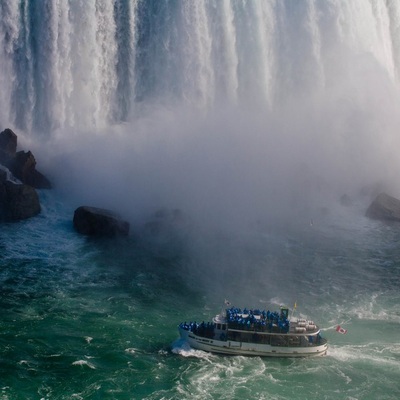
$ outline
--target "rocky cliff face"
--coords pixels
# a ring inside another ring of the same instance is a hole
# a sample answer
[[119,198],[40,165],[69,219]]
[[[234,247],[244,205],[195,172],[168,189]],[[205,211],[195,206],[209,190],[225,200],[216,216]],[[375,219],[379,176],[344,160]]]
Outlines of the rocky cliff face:
[[[0,222],[6,222],[17,221],[32,217],[40,213],[41,209],[38,195],[35,189],[50,189],[51,185],[50,181],[36,169],[36,161],[34,155],[29,151],[17,151],[17,135],[10,129],[6,129],[0,133]],[[92,207],[82,206],[75,210],[73,221],[74,226],[78,233],[93,236],[104,236],[111,237],[119,235],[125,236],[129,234],[130,227],[128,222],[123,220],[116,214],[109,210]]]
[[26,152],[22,151],[17,152],[17,135],[10,129],[5,129],[0,135],[0,221],[17,221],[35,216],[40,213],[41,209],[38,195],[35,189],[52,188],[49,180],[36,169],[36,161],[33,155],[30,151]]
[[0,221],[10,222],[30,218],[40,213],[41,209],[38,195],[35,189],[14,179],[9,169],[2,167],[0,169]]
[[0,163],[9,169],[15,177],[19,179],[20,181],[37,189],[51,189],[51,182],[41,173],[36,168],[36,160],[34,156],[31,152],[19,151],[17,153],[17,135],[10,129],[6,129],[0,133]]

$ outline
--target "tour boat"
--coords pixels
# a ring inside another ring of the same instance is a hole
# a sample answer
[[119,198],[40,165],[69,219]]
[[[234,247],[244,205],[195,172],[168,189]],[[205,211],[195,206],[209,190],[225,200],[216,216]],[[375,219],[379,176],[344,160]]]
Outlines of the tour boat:
[[289,317],[289,308],[281,307],[279,312],[263,311],[256,309],[243,309],[231,307],[212,318],[212,322],[202,323],[192,322],[188,323],[182,322],[179,326],[179,331],[181,338],[188,342],[191,348],[197,349],[209,352],[230,355],[286,357],[304,357],[325,355],[327,351],[327,340],[321,337],[321,330],[313,321],[302,318]]

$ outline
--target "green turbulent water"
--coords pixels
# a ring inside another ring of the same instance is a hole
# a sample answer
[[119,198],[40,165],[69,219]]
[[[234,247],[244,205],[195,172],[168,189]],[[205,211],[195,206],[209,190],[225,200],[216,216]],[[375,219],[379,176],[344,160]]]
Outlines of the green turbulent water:
[[[0,232],[0,311],[0,399],[400,399],[400,257],[399,228],[369,221],[352,209],[342,218],[321,217],[303,228],[276,230],[259,227],[230,235],[213,233],[184,234],[178,230],[132,236],[121,240],[90,240],[76,234],[71,227],[72,211],[49,194],[42,194],[44,209],[39,217],[17,224],[3,225]],[[323,334],[329,341],[328,356],[311,359],[274,359],[218,356],[191,349],[178,338],[177,325],[182,321],[207,320],[220,311],[225,298],[238,307],[274,308],[284,303],[290,306],[297,302],[297,313],[315,320],[323,329]],[[348,330],[346,335],[337,334],[334,328],[339,324]]]

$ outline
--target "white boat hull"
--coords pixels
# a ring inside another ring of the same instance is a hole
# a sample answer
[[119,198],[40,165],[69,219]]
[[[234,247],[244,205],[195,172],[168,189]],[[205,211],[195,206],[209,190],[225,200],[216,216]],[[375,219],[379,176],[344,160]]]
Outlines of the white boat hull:
[[265,357],[308,357],[325,355],[327,351],[327,344],[326,342],[320,345],[300,346],[293,347],[287,346],[274,346],[267,344],[248,343],[229,340],[223,341],[197,336],[192,332],[179,327],[180,336],[187,341],[192,348],[209,352],[230,355],[258,356]]

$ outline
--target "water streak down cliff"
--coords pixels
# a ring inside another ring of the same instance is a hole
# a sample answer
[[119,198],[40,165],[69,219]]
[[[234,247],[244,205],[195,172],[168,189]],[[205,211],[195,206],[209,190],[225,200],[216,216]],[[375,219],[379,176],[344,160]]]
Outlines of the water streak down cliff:
[[130,0],[79,0],[71,2],[64,0],[23,1],[3,0],[0,5],[0,123],[23,130],[46,130],[78,126],[91,129],[131,119],[143,105],[149,102],[176,104],[188,104],[205,109],[228,104],[244,104],[250,100],[269,108],[288,102],[294,96],[336,90],[338,79],[356,80],[361,70],[378,71],[397,88],[400,63],[400,4],[396,1],[372,0],[356,0],[349,2],[341,0],[309,0],[300,2],[269,0],[256,1],[204,0],[189,1],[163,0],[152,1]]
[[[118,208],[122,212],[139,204],[188,208],[197,204],[200,216],[214,207],[217,215],[230,208],[229,220],[245,210],[277,210],[285,197],[288,209],[314,201],[320,205],[322,192],[333,192],[336,197],[378,181],[390,181],[387,191],[397,197],[399,160],[400,50],[400,2],[385,0],[251,0],[73,0],[3,0],[0,6],[0,129],[11,127],[46,164],[51,164],[49,146],[54,159],[62,157],[47,168],[62,187],[75,186],[78,197],[101,207],[115,208],[117,200],[126,199]],[[110,199],[99,202],[105,179]]]

